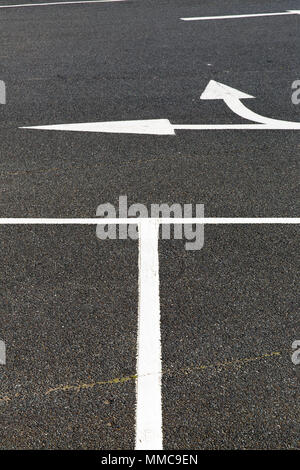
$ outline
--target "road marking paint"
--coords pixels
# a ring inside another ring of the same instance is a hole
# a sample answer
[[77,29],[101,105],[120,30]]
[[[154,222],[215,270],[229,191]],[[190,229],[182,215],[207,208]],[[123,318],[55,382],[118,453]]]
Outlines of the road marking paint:
[[0,5],[0,8],[4,9],[11,8],[29,7],[42,6],[54,6],[68,5],[83,4],[104,3],[115,2],[119,2],[128,1],[126,0],[80,0],[78,1],[54,2],[30,4],[24,4],[4,5]]
[[105,133],[128,134],[161,135],[176,135],[175,130],[280,130],[300,130],[300,123],[289,123],[284,126],[280,124],[198,124],[172,124],[169,120],[163,119],[158,119],[156,120],[126,121],[120,121],[91,123],[93,127],[86,124],[73,124],[46,126],[26,127],[22,127],[22,129],[32,129],[54,131],[65,131],[88,132]]
[[248,109],[245,105],[241,103],[241,99],[255,98],[254,97],[238,90],[218,82],[211,80],[206,87],[200,98],[202,100],[223,100],[226,105],[236,114],[244,119],[252,121],[256,124],[173,124],[167,119],[137,120],[84,123],[70,124],[64,124],[40,126],[29,126],[21,127],[21,129],[27,129],[57,131],[97,132],[109,133],[159,135],[176,135],[175,130],[281,130],[300,130],[300,122],[294,122],[269,118],[258,114]]
[[[235,218],[205,217],[203,218],[150,218],[161,224],[190,224],[219,225],[228,224],[232,225],[247,224],[253,225],[268,224],[300,224],[300,218],[284,217],[259,217],[253,218],[237,217]],[[143,219],[139,218],[67,218],[0,218],[0,225],[93,225],[102,224],[106,225],[110,224],[114,225],[127,224],[140,224]]]
[[184,18],[180,18],[180,20],[186,21],[215,20],[227,19],[244,18],[259,17],[276,16],[291,15],[300,14],[300,10],[288,10],[284,12],[267,13],[253,14],[233,15],[219,16],[197,17]]
[[139,308],[137,354],[136,411],[136,450],[162,450],[163,446],[162,423],[161,362],[160,306],[159,293],[159,262],[158,247],[159,225],[156,219],[144,219],[139,225]]
[[47,395],[56,392],[78,391],[90,389],[96,387],[96,386],[107,385],[123,384],[133,380],[134,380],[138,379],[136,375],[132,375],[130,376],[118,377],[104,381],[100,381],[85,383],[81,383],[77,385],[60,385],[56,387],[48,389],[45,393],[45,395]]
[[240,100],[243,99],[250,99],[255,98],[251,95],[249,95],[236,89],[215,81],[211,80],[202,94],[200,98],[202,100],[223,100],[228,107],[236,114],[245,119],[256,122],[268,125],[272,127],[281,128],[300,128],[300,123],[274,119],[262,116],[252,111],[242,104]]
[[122,121],[100,122],[69,124],[64,124],[40,126],[29,126],[21,127],[21,129],[51,130],[58,131],[66,131],[93,132],[116,133],[145,134],[168,135],[170,134],[175,135],[173,127],[167,119],[153,119],[151,120],[142,120]]

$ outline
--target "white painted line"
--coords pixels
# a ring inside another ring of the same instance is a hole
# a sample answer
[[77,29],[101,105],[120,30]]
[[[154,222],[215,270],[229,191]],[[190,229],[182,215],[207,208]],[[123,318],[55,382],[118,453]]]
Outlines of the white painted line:
[[139,225],[139,306],[138,329],[137,359],[136,410],[136,450],[163,450],[162,416],[161,371],[162,373],[161,358],[160,309],[159,290],[159,262],[158,247],[159,223],[154,219],[144,219]]
[[183,18],[179,19],[185,21],[216,20],[228,19],[243,18],[260,17],[275,16],[292,15],[296,14],[300,14],[300,10],[290,10],[283,12],[267,13],[253,14],[233,15],[219,16],[197,17]]
[[238,90],[218,82],[211,80],[206,87],[200,98],[203,100],[223,100],[226,105],[236,114],[244,119],[256,122],[253,124],[173,124],[167,119],[137,120],[101,122],[66,124],[39,126],[31,126],[21,127],[21,129],[32,129],[37,130],[60,131],[95,132],[129,134],[168,135],[176,135],[174,130],[275,130],[300,130],[300,122],[293,122],[270,118],[257,114],[246,107],[241,101],[241,99],[255,98],[254,97]]
[[180,130],[281,130],[300,130],[300,123],[291,123],[288,125],[283,126],[279,124],[275,125],[267,124],[219,124],[215,125],[211,124],[205,125],[200,125],[194,124],[196,125],[175,124],[173,129]]
[[81,0],[79,1],[74,1],[58,2],[40,3],[24,4],[4,5],[0,5],[0,8],[4,9],[11,8],[31,7],[42,6],[57,6],[66,5],[85,4],[102,3],[117,2],[128,1],[126,0]]
[[[81,225],[93,225],[102,224],[107,225],[111,224],[115,225],[128,224],[138,224],[148,219],[138,218],[0,218],[0,225]],[[232,225],[249,224],[253,225],[260,224],[300,224],[300,218],[275,217],[271,218],[242,218],[228,218],[207,217],[203,218],[151,218],[151,220],[156,220],[160,224],[194,224],[217,225],[229,224]]]

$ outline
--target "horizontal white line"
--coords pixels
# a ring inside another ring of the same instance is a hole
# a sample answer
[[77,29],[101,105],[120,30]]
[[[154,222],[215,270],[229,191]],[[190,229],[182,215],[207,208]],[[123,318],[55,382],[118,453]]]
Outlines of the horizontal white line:
[[66,5],[85,4],[100,3],[117,2],[128,1],[126,0],[83,0],[79,1],[76,1],[58,2],[29,4],[25,4],[5,5],[0,5],[0,8],[14,8],[25,7],[46,6],[50,6],[57,5],[55,6]]
[[[78,225],[111,224],[115,225],[128,224],[138,224],[143,222],[143,220],[148,220],[150,219],[136,218],[0,218],[0,225],[42,225]],[[300,224],[300,218],[286,218],[282,217],[266,218],[228,218],[209,217],[205,218],[150,218],[161,224],[241,224]]]
[[174,124],[173,127],[174,129],[179,130],[247,130],[300,130],[300,122],[289,122],[285,121],[281,123],[280,122],[272,124],[214,124],[202,125]]
[[219,16],[198,17],[182,18],[180,18],[181,20],[186,21],[190,21],[211,20],[227,19],[242,18],[255,17],[274,16],[291,15],[296,13],[292,11],[287,11],[285,12],[268,13],[254,14],[233,15]]

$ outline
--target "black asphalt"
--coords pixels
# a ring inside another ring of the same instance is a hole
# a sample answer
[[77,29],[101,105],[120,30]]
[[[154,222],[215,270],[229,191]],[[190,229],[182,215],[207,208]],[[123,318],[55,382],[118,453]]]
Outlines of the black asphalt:
[[[200,101],[200,96],[211,78],[256,97],[243,103],[262,116],[300,122],[300,106],[291,104],[292,83],[300,77],[300,15],[208,22],[181,22],[180,17],[270,12],[300,9],[299,1],[131,0],[121,3],[0,9],[0,79],[6,82],[8,103],[0,106],[0,217],[94,217],[99,203],[117,204],[120,195],[127,195],[129,203],[203,203],[206,216],[231,217],[299,217],[299,131],[177,131],[175,136],[155,136],[60,132],[19,129],[24,126],[102,121],[164,118],[179,124],[247,123],[219,101]],[[1,226],[0,231],[0,299],[1,311],[0,338],[7,344],[7,364],[0,369],[0,449],[130,449],[134,447],[135,384],[138,293],[138,244],[133,241],[98,241],[94,226]],[[186,252],[182,241],[161,241],[159,246],[163,360],[163,428],[165,449],[299,449],[299,383],[291,359],[293,340],[300,339],[299,316],[299,226],[225,226],[205,226],[205,244],[201,251]],[[0,5],[21,3],[1,0]]]

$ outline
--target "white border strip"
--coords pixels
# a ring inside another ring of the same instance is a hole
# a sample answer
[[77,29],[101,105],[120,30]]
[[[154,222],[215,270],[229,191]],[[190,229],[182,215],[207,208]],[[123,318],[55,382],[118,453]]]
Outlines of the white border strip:
[[[138,218],[0,218],[0,225],[38,225],[42,224],[49,225],[76,225],[112,224],[116,225],[127,224],[138,224],[142,221],[148,219]],[[156,221],[161,224],[241,224],[300,224],[300,218],[286,218],[282,217],[264,218],[230,218],[208,217],[203,218],[148,218],[151,220]]]
[[27,7],[44,6],[57,6],[66,5],[85,4],[102,3],[119,2],[128,1],[126,0],[81,0],[77,1],[57,2],[42,3],[30,4],[25,4],[5,5],[0,5],[0,9],[15,8]]

